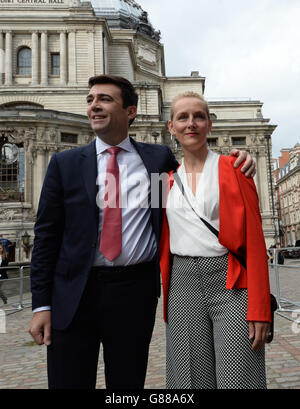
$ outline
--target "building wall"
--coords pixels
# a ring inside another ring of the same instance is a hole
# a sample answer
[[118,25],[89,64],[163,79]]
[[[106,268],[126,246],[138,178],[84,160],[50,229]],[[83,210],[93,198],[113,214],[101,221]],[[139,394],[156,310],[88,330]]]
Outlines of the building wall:
[[[185,77],[166,77],[164,61],[164,49],[162,44],[134,30],[110,30],[105,20],[95,16],[89,3],[81,3],[75,0],[65,0],[60,4],[49,5],[47,0],[45,6],[22,3],[18,5],[0,2],[0,49],[4,50],[7,58],[4,72],[0,77],[0,134],[17,135],[25,150],[25,189],[23,202],[5,200],[1,203],[0,232],[17,242],[19,260],[24,257],[20,238],[25,230],[33,237],[33,226],[41,188],[48,163],[53,153],[75,146],[61,141],[60,135],[64,132],[79,134],[76,146],[88,143],[93,138],[86,118],[86,96],[88,92],[87,82],[89,77],[105,73],[124,76],[133,82],[139,96],[138,115],[128,133],[137,140],[143,142],[169,144],[180,161],[182,153],[168,131],[167,122],[169,118],[172,99],[178,94],[189,90],[205,94],[205,79],[196,71]],[[215,118],[211,138],[214,145],[212,149],[227,155],[232,147],[249,150],[257,163],[257,174],[255,178],[259,196],[265,234],[267,244],[275,239],[270,196],[269,163],[266,141],[275,128],[262,115],[262,103],[258,101],[209,101],[210,109]],[[17,51],[25,46],[32,50],[32,74],[26,75],[17,75]],[[60,53],[60,75],[51,75],[51,53]],[[18,105],[27,106],[25,110]],[[7,218],[8,213],[13,216]]]
[[281,245],[285,247],[295,245],[296,240],[300,240],[300,146],[298,143],[293,149],[285,149],[281,152],[282,154],[278,161],[279,169],[275,171],[277,199],[277,207],[280,220],[280,229],[283,235],[280,237]]

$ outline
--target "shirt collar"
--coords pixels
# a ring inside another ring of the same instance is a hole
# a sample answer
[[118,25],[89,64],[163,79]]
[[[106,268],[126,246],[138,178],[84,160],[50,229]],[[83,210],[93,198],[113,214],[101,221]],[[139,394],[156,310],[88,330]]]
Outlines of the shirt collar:
[[[111,145],[109,145],[104,142],[98,137],[96,137],[96,151],[97,155],[101,154],[111,147]],[[128,136],[118,145],[116,145],[126,151],[132,152],[134,149],[132,144],[131,143],[129,136]]]

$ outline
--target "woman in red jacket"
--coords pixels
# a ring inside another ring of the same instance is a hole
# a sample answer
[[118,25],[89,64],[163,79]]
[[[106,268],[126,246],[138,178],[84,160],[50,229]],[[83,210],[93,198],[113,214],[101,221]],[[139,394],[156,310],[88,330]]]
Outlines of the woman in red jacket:
[[246,178],[239,169],[234,169],[232,158],[218,155],[208,149],[207,138],[212,126],[207,102],[199,94],[188,93],[178,96],[173,102],[169,131],[180,143],[185,157],[176,174],[170,174],[170,189],[167,199],[160,245],[160,257],[164,298],[164,315],[167,322],[167,388],[185,389],[212,388],[228,389],[237,388],[257,389],[266,387],[264,347],[269,331],[271,319],[267,256],[256,189],[252,178]]

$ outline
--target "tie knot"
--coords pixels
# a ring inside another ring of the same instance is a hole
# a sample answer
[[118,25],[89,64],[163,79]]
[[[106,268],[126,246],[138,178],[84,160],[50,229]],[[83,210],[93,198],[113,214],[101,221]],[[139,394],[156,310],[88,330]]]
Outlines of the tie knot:
[[118,155],[118,153],[123,149],[119,147],[112,147],[108,149],[107,148],[107,152],[108,152],[112,155],[116,155],[114,156]]

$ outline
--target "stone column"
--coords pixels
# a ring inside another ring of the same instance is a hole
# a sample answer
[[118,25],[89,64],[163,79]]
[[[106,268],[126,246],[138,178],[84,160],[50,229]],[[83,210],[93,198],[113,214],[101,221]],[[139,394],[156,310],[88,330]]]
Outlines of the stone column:
[[6,47],[5,52],[5,85],[10,86],[12,85],[12,31],[8,31],[7,33],[6,31],[6,38],[5,43]]
[[46,31],[43,31],[41,35],[41,85],[43,86],[47,86],[48,84],[48,36]]
[[76,34],[75,30],[69,32],[69,84],[74,86],[77,82],[76,73]]
[[88,43],[87,48],[88,46],[88,59],[87,63],[88,67],[88,77],[92,77],[95,76],[95,57],[94,46],[95,48],[94,41],[94,30],[88,30],[87,33]]
[[61,86],[65,86],[67,82],[67,36],[66,31],[62,31],[60,34],[60,74]]
[[0,85],[3,85],[3,81],[4,63],[4,42],[3,33],[4,32],[0,31]]
[[34,161],[33,174],[33,203],[35,211],[37,211],[38,207],[39,199],[44,179],[45,175],[46,164],[45,159],[45,152],[44,147],[42,147],[38,146],[37,148],[36,146],[36,160]]
[[32,85],[37,85],[39,82],[39,77],[38,79],[39,73],[39,40],[38,33],[39,32],[35,31],[32,34]]

